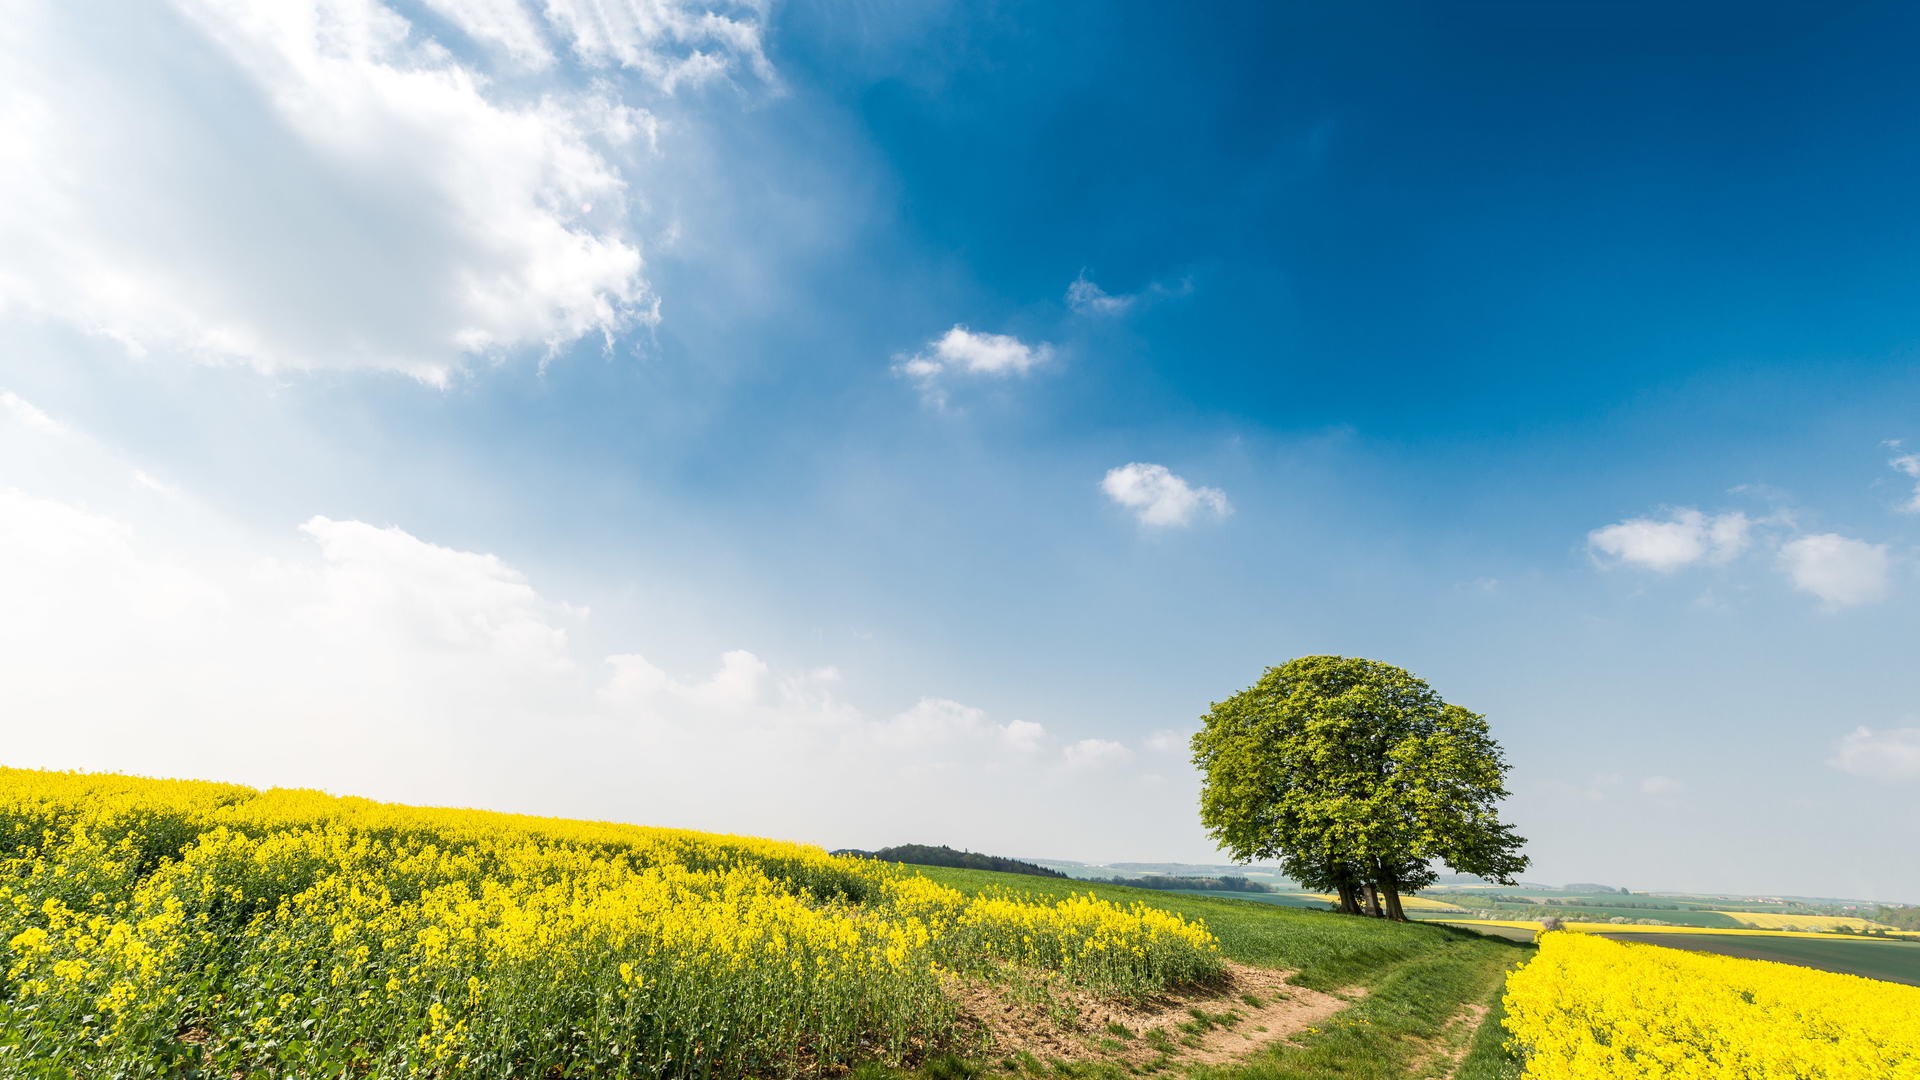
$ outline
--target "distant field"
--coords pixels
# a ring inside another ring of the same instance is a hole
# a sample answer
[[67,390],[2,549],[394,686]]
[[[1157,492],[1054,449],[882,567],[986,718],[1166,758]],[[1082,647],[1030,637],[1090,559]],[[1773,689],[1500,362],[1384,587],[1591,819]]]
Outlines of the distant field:
[[1155,890],[1170,895],[1238,899],[1291,908],[1302,908],[1324,911],[1330,907],[1326,902],[1309,894],[1281,892],[1257,893],[1217,890]]
[[1824,939],[1762,935],[1619,934],[1605,933],[1595,935],[1615,940],[1775,962],[1920,986],[1920,942],[1898,942],[1867,940],[1837,936]]
[[[1614,917],[1633,919],[1653,919],[1674,924],[1707,928],[1734,928],[1742,925],[1734,915],[1721,912],[1697,910],[1672,910],[1626,907],[1544,905],[1540,906],[1502,906],[1479,907],[1475,910],[1491,910],[1497,919],[1535,921],[1552,915],[1567,921],[1590,921],[1603,922]],[[1441,918],[1440,913],[1410,908],[1407,913],[1418,918]]]
[[1831,931],[1846,928],[1858,931],[1874,929],[1894,929],[1883,924],[1856,917],[1805,915],[1730,911],[1722,913],[1737,921],[1741,925],[1762,929]]

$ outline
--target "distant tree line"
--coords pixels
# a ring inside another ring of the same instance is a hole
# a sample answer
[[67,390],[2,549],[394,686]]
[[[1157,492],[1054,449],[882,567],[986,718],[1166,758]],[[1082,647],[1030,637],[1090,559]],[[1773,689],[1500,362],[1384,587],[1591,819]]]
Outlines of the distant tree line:
[[1086,878],[1092,882],[1157,890],[1268,893],[1277,891],[1270,886],[1236,875],[1214,876],[1168,875],[1152,874],[1139,877]]
[[1878,911],[1875,921],[1903,930],[1920,930],[1920,906],[1881,906]]
[[944,845],[905,844],[869,851],[845,849],[834,853],[915,865],[982,870],[1043,877],[1066,878],[1066,874],[1030,862],[955,849]]

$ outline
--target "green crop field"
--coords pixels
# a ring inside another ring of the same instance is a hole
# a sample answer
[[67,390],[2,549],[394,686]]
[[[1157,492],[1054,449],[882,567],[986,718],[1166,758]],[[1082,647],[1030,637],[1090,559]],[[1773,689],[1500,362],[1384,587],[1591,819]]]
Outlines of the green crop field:
[[1604,938],[1753,959],[1757,959],[1920,986],[1920,942],[1877,941],[1835,934],[1831,940],[1822,938],[1712,935],[1607,933]]

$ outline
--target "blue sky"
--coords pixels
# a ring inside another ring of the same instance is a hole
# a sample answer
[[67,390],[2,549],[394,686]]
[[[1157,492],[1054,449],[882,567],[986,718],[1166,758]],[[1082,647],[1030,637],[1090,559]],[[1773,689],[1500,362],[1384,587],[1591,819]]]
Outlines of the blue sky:
[[1613,8],[1603,15],[1379,6],[1323,13],[1130,5],[617,4],[183,0],[110,19],[82,4],[29,4],[0,47],[0,595],[0,713],[9,763],[185,775],[789,836],[839,846],[919,841],[1054,858],[1211,860],[1182,743],[1205,708],[1291,656],[1332,651],[1399,662],[1489,718],[1514,761],[1512,811],[1542,880],[1920,900],[1919,841],[1920,289],[1911,13],[1890,4],[1827,10]]

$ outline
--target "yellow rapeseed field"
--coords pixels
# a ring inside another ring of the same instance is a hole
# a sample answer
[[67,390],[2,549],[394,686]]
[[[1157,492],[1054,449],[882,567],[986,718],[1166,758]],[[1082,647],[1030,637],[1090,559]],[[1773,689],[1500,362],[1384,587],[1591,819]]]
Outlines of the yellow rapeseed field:
[[[1765,930],[1754,928],[1705,927],[1669,924],[1660,925],[1575,921],[1561,923],[1560,929],[1573,932],[1615,935],[1680,934],[1691,936],[1740,936],[1774,938],[1809,938],[1830,941],[1874,941],[1872,937],[1844,935],[1833,932],[1813,930]],[[1450,925],[1503,927],[1538,932],[1543,928],[1540,920],[1447,919],[1443,921]],[[1890,938],[1912,938],[1919,936],[1907,931],[1891,931],[1883,936]]]
[[1552,932],[1540,935],[1538,955],[1509,976],[1505,996],[1506,1024],[1528,1080],[1788,1080],[1917,1080],[1920,1076],[1920,988],[1772,963],[1615,942],[1578,933]]
[[1857,931],[1895,929],[1884,924],[1857,917],[1783,914],[1734,911],[1720,912],[1747,927],[1771,930],[1795,930],[1815,932],[1832,931],[1845,928]]
[[733,836],[464,811],[411,808],[312,793],[204,783],[0,769],[0,1077],[330,1076],[435,1077],[795,1076],[831,1073],[859,1060],[897,1061],[950,1040],[955,1013],[942,988],[954,977],[1048,977],[1109,994],[1139,993],[1214,976],[1221,966],[1217,941],[1202,927],[1156,908],[1122,908],[1086,895],[1055,903],[966,895],[881,863],[831,856],[817,848]]

